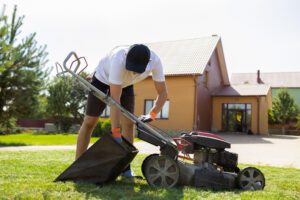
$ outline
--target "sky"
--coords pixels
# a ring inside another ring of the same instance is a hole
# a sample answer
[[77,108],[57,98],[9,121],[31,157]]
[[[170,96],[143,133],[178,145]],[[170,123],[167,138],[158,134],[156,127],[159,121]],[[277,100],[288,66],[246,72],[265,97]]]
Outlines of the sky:
[[300,72],[300,0],[182,0],[62,0],[0,0],[0,6],[6,4],[6,14],[11,15],[14,5],[18,5],[18,15],[25,15],[20,38],[33,32],[37,34],[36,39],[40,45],[47,45],[47,50],[49,54],[47,66],[52,67],[56,61],[62,62],[70,51],[76,51],[78,55],[85,56],[89,64],[87,71],[92,72],[100,60],[109,50],[118,45],[167,41],[204,37],[216,34],[221,37],[229,76],[233,73],[255,73],[258,69],[262,72]]

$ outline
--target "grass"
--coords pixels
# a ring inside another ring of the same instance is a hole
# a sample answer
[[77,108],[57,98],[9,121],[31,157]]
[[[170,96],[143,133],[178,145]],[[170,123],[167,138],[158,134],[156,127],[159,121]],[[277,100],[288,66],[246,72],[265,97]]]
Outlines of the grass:
[[[85,183],[76,184],[72,182],[60,183],[62,182],[54,183],[53,180],[73,161],[74,155],[74,151],[66,151],[56,150],[54,151],[43,151],[33,152],[19,151],[15,152],[9,151],[0,151],[0,199],[168,199],[172,200],[181,199],[275,199],[300,199],[300,170],[291,168],[281,168],[266,166],[258,166],[266,177],[266,185],[265,190],[261,191],[216,191],[191,187],[181,187],[170,189],[157,189],[149,187],[145,180],[137,180],[135,183],[129,180],[119,180],[101,187]],[[133,168],[137,174],[141,175],[140,167],[145,155],[138,155],[132,163]]]
[[[39,145],[75,145],[77,141],[77,134],[40,134],[26,133],[22,133],[20,134],[0,135],[0,147],[9,146],[20,146]],[[92,137],[91,140],[92,145],[95,142],[100,138],[97,137]],[[136,138],[133,140],[136,142],[141,141],[140,139]]]
[[[18,146],[37,145],[75,145],[77,140],[77,134],[40,134],[24,133],[20,133],[22,134],[1,135],[0,138],[0,146]],[[91,138],[91,143],[94,143],[98,138],[94,137]]]

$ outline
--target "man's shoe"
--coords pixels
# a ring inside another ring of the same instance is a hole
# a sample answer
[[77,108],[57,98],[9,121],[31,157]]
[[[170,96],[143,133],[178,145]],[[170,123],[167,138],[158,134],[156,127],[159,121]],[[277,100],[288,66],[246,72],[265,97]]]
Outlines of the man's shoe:
[[137,175],[130,169],[122,173],[121,174],[122,177],[130,178],[143,179],[142,177]]

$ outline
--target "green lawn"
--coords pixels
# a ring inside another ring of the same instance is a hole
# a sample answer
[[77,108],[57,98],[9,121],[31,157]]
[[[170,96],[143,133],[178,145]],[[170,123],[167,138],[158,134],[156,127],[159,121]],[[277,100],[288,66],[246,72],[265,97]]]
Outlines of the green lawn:
[[[23,133],[21,134],[0,135],[0,147],[7,146],[19,146],[38,145],[75,145],[77,141],[77,134],[37,134],[27,133]],[[92,143],[96,142],[99,138],[97,137],[92,137],[91,139],[91,143]],[[135,137],[134,141],[136,142],[141,140]]]
[[[300,199],[300,169],[257,166],[266,175],[266,186],[264,191],[216,191],[190,187],[181,187],[170,189],[155,189],[148,186],[145,180],[132,181],[119,179],[115,182],[101,187],[89,184],[76,184],[71,182],[63,183],[54,183],[53,180],[73,161],[74,155],[74,151],[60,151],[40,151],[36,152],[18,151],[0,151],[0,199],[165,199],[169,200],[182,199],[263,199]],[[133,168],[137,174],[141,175],[140,166],[145,155],[138,155],[132,164]]]
[[[77,138],[77,134],[37,134],[27,133],[23,133],[21,134],[1,135],[0,138],[0,146],[18,146],[37,145],[72,145],[76,144]],[[91,138],[91,142],[93,143],[99,138]]]

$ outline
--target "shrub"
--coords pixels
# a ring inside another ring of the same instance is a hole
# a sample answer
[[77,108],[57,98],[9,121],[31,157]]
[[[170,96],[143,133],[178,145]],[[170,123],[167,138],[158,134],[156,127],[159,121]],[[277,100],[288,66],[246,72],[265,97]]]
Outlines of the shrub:
[[0,134],[9,134],[14,133],[14,129],[16,128],[16,119],[14,118],[10,118],[10,119],[5,121],[1,124],[0,125]]
[[111,132],[111,123],[110,119],[105,119],[107,120],[103,120],[101,127],[104,134],[105,133]]
[[297,117],[297,128],[300,129],[300,114],[298,114]]
[[14,129],[14,133],[18,134],[24,132],[24,129],[19,127],[18,127]]
[[100,137],[105,133],[107,133],[111,131],[111,123],[110,119],[99,119],[99,120],[96,126],[93,131],[92,136],[95,137]]
[[92,136],[93,137],[100,137],[104,134],[103,133],[101,126],[101,120],[99,120],[96,126],[93,131]]

